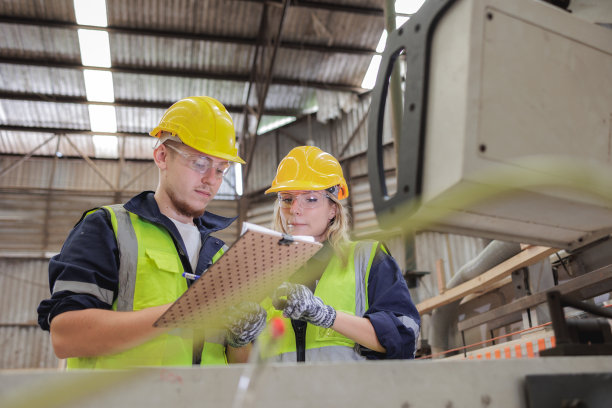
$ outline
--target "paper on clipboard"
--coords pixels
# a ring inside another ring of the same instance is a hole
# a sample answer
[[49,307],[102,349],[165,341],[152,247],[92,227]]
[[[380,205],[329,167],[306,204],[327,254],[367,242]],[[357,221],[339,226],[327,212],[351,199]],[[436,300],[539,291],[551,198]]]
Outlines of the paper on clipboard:
[[178,299],[171,306],[153,325],[157,327],[201,328],[219,321],[228,308],[243,301],[260,302],[311,258],[322,246],[310,237],[293,237],[251,223],[243,223],[243,234],[219,260],[210,266],[206,272]]

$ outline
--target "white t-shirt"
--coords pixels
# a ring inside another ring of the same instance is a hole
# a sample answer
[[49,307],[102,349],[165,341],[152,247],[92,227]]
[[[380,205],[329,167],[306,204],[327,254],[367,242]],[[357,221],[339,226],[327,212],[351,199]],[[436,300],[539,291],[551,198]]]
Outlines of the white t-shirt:
[[183,240],[192,269],[193,272],[195,273],[199,257],[200,250],[202,245],[201,242],[200,232],[196,226],[192,224],[186,224],[178,221],[174,219],[170,218],[173,222],[177,228]]

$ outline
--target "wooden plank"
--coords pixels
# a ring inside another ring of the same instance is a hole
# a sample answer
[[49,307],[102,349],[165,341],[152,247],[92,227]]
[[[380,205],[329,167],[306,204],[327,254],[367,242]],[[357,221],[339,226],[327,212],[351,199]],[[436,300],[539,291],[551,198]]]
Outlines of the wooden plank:
[[478,276],[453,288],[447,289],[445,293],[426,300],[418,304],[417,308],[421,314],[429,313],[434,309],[453,302],[462,298],[469,294],[482,290],[493,283],[509,275],[516,270],[534,264],[541,260],[558,251],[558,249],[539,246],[530,246],[521,252]]
[[445,274],[443,261],[442,259],[438,259],[435,264],[436,266],[436,274],[438,286],[438,290],[440,294],[444,293],[446,290]]
[[465,304],[477,298],[486,293],[491,292],[497,289],[504,287],[504,286],[512,284],[512,279],[510,275],[500,280],[495,281],[490,284],[488,284],[483,288],[468,295],[463,298],[460,303]]
[[612,264],[579,276],[545,291],[518,299],[513,302],[464,320],[458,323],[458,329],[461,331],[483,324],[510,314],[518,312],[538,305],[546,302],[546,292],[549,290],[557,290],[562,294],[570,294],[579,293],[581,300],[599,295],[608,292],[612,290]]

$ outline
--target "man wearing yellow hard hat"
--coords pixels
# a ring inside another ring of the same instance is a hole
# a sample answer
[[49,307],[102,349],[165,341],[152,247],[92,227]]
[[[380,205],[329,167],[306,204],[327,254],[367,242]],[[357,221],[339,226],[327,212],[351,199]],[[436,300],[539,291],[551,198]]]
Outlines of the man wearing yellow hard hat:
[[191,365],[195,362],[205,364],[224,364],[233,357],[226,351],[246,345],[258,335],[265,325],[266,313],[258,304],[239,305],[239,313],[225,319],[225,329],[212,338],[207,337],[201,347],[194,347],[194,337],[192,332],[157,328],[152,325],[187,288],[189,284],[221,256],[227,248],[222,241],[212,235],[230,225],[235,220],[207,212],[206,207],[216,194],[232,162],[245,163],[237,154],[235,132],[232,119],[223,105],[212,97],[198,96],[182,99],[170,107],[150,134],[159,139],[152,154],[159,171],[159,182],[155,191],[142,192],[123,205],[106,206],[86,212],[67,238],[61,252],[50,260],[49,269],[51,297],[41,302],[38,309],[39,325],[50,332],[53,346],[58,357],[67,359],[67,368],[110,369],[136,366]]

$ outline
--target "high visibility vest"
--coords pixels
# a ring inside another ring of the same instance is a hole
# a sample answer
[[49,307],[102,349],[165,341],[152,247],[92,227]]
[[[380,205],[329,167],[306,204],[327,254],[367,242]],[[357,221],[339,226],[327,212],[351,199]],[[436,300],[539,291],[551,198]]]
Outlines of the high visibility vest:
[[[364,315],[368,307],[367,284],[371,266],[375,255],[378,242],[372,241],[350,242],[347,264],[344,264],[338,256],[334,255],[325,269],[314,291],[314,295],[322,299],[325,304],[332,306],[335,310],[360,317]],[[365,359],[358,352],[354,341],[330,328],[319,327],[308,323],[306,327],[306,361],[348,361]],[[262,358],[280,361],[296,362],[296,342],[290,319],[284,318],[281,311],[275,309],[269,297],[262,302],[262,306],[267,310],[268,321],[277,316],[284,321],[286,334],[278,341],[272,343],[267,330],[258,337]]]
[[[120,254],[120,261],[118,295],[112,306],[113,311],[136,311],[173,302],[187,290],[187,283],[183,275],[184,269],[171,235],[167,230],[136,215],[125,210],[122,204],[102,207],[109,213]],[[93,357],[67,358],[67,368],[112,369],[142,366],[191,366],[193,358],[193,331],[177,329],[160,335],[153,339],[131,349],[112,355]],[[224,344],[208,343],[204,342],[202,364],[227,364]],[[213,263],[224,253],[222,248],[212,259]]]

